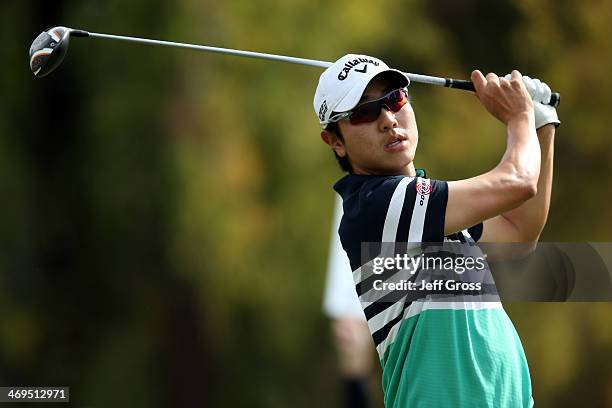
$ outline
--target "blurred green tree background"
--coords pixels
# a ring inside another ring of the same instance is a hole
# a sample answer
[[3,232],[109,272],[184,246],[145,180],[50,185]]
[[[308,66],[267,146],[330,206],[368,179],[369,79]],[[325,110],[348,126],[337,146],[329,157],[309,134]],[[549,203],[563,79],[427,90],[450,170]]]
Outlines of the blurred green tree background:
[[[58,24],[93,31],[197,43],[332,61],[348,52],[373,54],[404,71],[466,79],[474,68],[504,74],[515,68],[546,81],[562,95],[551,212],[543,241],[612,241],[608,179],[612,171],[612,141],[607,130],[612,89],[611,2],[432,0],[328,2],[299,0],[277,1],[61,1],[5,0],[0,5],[0,30],[3,40],[0,93],[0,385],[69,385],[75,406],[241,406],[286,407],[335,406],[338,398],[334,358],[321,305],[333,201],[332,184],[342,175],[321,138],[311,102],[321,70],[295,65],[99,40],[74,39],[64,64],[49,77],[35,81],[27,66],[28,45],[44,29]],[[523,342],[531,369],[535,400],[539,407],[612,406],[612,306],[607,303],[567,304],[521,303],[506,306]],[[504,130],[469,93],[415,84],[410,87],[421,140],[416,163],[436,179],[461,179],[494,167],[504,148]]]

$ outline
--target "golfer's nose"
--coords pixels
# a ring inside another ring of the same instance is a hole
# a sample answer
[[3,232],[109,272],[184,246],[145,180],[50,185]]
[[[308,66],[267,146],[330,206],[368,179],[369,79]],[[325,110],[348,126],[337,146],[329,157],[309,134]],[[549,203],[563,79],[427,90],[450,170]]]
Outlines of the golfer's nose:
[[381,112],[378,119],[379,125],[381,131],[386,131],[390,129],[398,127],[398,122],[395,116],[395,113],[383,105],[381,109]]

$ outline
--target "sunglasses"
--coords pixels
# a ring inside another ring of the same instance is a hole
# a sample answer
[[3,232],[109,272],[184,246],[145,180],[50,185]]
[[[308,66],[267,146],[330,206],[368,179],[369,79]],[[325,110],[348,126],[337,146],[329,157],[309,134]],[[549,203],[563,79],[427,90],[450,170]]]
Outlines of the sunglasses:
[[401,88],[392,91],[380,98],[375,100],[366,102],[360,105],[356,106],[353,110],[332,115],[329,120],[331,122],[336,122],[341,120],[348,119],[352,125],[372,122],[377,120],[383,106],[392,112],[397,113],[408,101],[407,92],[407,88]]

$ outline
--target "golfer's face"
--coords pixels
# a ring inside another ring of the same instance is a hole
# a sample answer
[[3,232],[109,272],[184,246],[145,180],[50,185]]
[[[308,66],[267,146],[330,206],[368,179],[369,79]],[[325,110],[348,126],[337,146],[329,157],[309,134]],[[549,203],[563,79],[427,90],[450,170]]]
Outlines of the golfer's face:
[[[414,114],[410,103],[406,103],[399,111],[395,113],[383,107],[377,119],[372,122],[353,125],[347,120],[339,121],[339,127],[344,138],[345,148],[355,174],[407,174],[408,167],[414,158],[418,140],[418,132]],[[381,78],[376,78],[368,85],[363,94],[359,104],[381,98],[397,87],[387,79]]]

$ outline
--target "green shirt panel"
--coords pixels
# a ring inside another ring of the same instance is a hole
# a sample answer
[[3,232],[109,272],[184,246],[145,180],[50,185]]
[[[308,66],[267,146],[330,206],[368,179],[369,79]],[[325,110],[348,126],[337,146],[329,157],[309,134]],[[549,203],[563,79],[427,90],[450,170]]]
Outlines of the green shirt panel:
[[416,315],[403,320],[394,341],[387,350],[381,362],[383,369],[383,385],[386,407],[435,408],[491,407],[504,408],[533,407],[529,370],[522,346],[516,330],[503,308],[486,308],[482,309],[427,309]]

